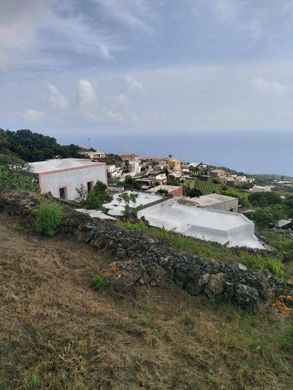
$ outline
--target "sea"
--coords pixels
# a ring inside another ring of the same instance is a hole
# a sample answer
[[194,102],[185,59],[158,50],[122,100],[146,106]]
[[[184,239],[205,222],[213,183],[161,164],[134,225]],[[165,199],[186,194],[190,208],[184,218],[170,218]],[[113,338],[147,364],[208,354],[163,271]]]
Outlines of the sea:
[[[182,132],[175,134],[121,134],[91,134],[90,139],[91,146],[98,150],[120,154],[132,152],[144,156],[155,156],[166,157],[172,154],[172,157],[191,162],[202,162],[217,166],[226,167],[242,172],[250,174],[275,174],[293,177],[293,131],[279,132],[220,132],[216,132],[189,134]],[[86,147],[88,146],[88,138],[78,136],[75,142]],[[73,140],[71,137],[70,144]]]

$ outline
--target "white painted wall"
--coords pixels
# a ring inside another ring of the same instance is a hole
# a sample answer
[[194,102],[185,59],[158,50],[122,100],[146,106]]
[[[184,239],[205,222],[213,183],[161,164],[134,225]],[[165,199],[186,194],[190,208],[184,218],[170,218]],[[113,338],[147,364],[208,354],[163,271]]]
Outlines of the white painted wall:
[[53,196],[59,198],[59,188],[67,187],[67,195],[66,199],[71,200],[75,200],[77,196],[76,188],[79,188],[82,183],[87,190],[87,182],[93,181],[94,186],[98,180],[106,184],[107,184],[107,175],[105,165],[96,165],[98,166],[85,167],[78,169],[49,173],[43,173],[39,175],[39,181],[40,185],[41,193],[46,193],[51,192]]

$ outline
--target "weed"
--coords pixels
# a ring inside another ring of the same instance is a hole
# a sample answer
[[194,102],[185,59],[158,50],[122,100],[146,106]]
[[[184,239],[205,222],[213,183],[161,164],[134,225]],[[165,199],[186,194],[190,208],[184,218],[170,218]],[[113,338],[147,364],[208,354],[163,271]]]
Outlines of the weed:
[[55,203],[42,202],[37,210],[35,222],[35,229],[37,232],[47,236],[52,237],[58,232],[58,229],[62,219],[62,210],[60,204]]
[[35,373],[34,372],[27,383],[26,388],[27,390],[31,390],[35,389],[40,388],[41,382],[41,380],[39,376]]
[[151,327],[153,326],[154,318],[152,314],[146,314],[140,319],[139,323],[144,326],[147,327]]
[[109,284],[109,280],[105,277],[102,275],[96,275],[92,277],[90,281],[90,285],[94,290],[99,291],[106,288]]

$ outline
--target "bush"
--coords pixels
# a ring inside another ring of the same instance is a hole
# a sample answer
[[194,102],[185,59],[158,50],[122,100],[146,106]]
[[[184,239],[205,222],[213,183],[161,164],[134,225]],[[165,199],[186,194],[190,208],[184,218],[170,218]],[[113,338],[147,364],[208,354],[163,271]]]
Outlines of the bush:
[[81,201],[81,205],[83,208],[90,209],[98,209],[102,210],[103,208],[103,204],[111,201],[112,197],[107,193],[107,186],[103,183],[99,181],[95,184],[95,185],[92,191],[88,193],[86,199],[85,199]]
[[55,203],[42,202],[38,208],[36,215],[35,224],[35,229],[37,232],[50,237],[55,236],[58,231],[62,218],[62,209],[60,205]]
[[92,277],[90,281],[90,285],[94,290],[98,291],[103,289],[109,286],[109,280],[105,277],[102,275],[96,275]]
[[248,196],[249,201],[253,206],[257,206],[264,207],[272,205],[281,204],[282,202],[282,198],[278,194],[271,192],[260,192],[258,193],[253,193]]

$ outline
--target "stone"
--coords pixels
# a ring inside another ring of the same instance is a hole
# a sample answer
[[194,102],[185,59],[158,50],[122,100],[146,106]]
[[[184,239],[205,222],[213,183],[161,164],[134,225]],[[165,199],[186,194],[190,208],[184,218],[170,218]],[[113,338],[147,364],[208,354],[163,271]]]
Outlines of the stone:
[[242,284],[238,284],[236,287],[235,294],[235,299],[236,303],[244,309],[248,311],[250,311],[254,313],[258,311],[260,307],[261,303],[260,297],[258,292],[256,288],[246,285]]
[[216,273],[218,274],[214,274],[210,275],[208,283],[208,285],[207,285],[209,289],[212,293],[214,295],[218,295],[223,293],[224,292],[225,284],[225,274],[223,273]]

